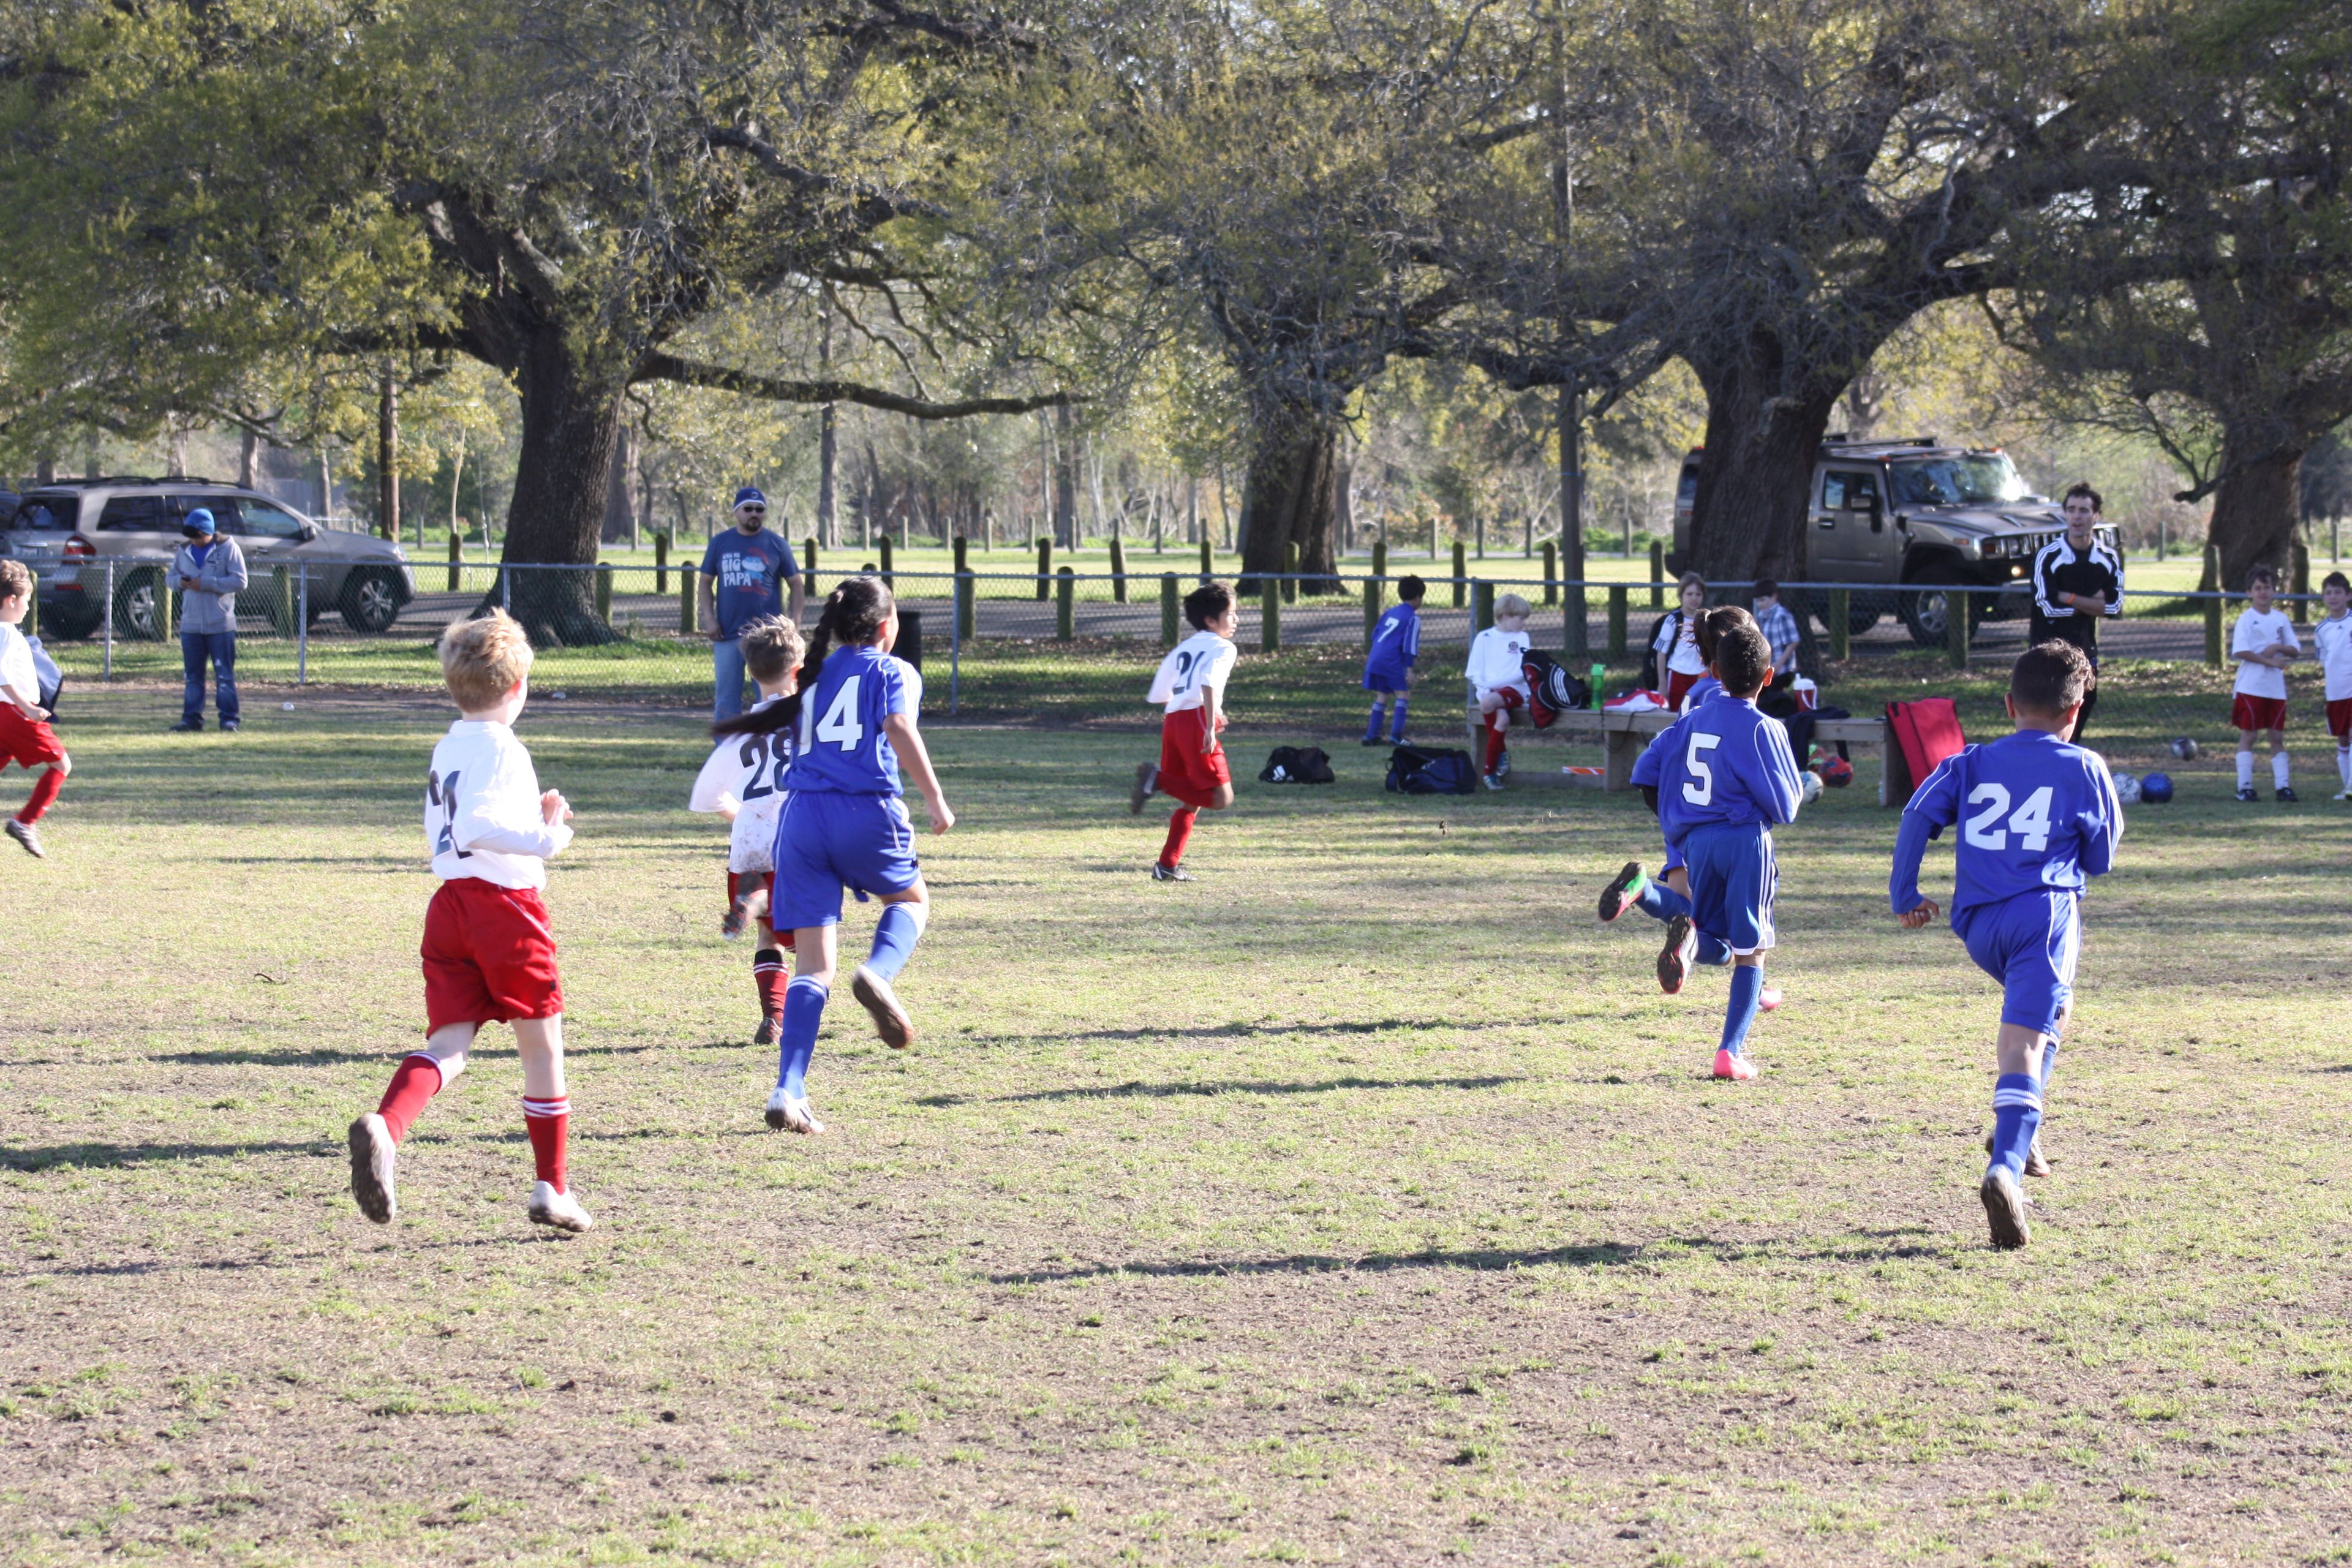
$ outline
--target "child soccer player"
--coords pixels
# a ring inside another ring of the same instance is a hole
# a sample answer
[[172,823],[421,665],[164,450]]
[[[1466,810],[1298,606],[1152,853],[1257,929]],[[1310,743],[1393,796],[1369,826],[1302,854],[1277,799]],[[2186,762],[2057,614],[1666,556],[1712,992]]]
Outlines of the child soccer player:
[[1941,763],[1914,795],[1902,817],[1890,880],[1890,906],[1906,930],[1921,929],[1940,912],[1918,889],[1918,871],[1927,841],[1964,820],[1956,851],[1951,928],[1980,967],[2003,982],[1990,1163],[1979,1188],[1996,1248],[2016,1248],[2029,1240],[2021,1176],[2046,1173],[2035,1141],[2062,1028],[2070,1010],[2080,942],[2079,905],[2087,878],[2108,871],[2123,826],[2121,809],[2104,760],[2068,741],[2095,676],[2083,649],[2054,638],[2027,650],[2014,665],[2007,703],[2017,731],[2003,740],[1968,747]]
[[1375,624],[1361,685],[1373,694],[1367,732],[1360,743],[1366,746],[1381,745],[1384,703],[1393,697],[1394,718],[1389,743],[1402,744],[1406,738],[1408,700],[1418,654],[1421,627],[1419,610],[1427,587],[1420,576],[1408,574],[1397,584],[1399,603],[1385,610]]
[[1706,608],[1707,584],[1696,573],[1684,573],[1678,582],[1678,607],[1660,618],[1652,630],[1649,666],[1653,689],[1664,694],[1668,710],[1679,711],[1689,687],[1705,672],[1706,663],[1698,647],[1696,631]]
[[771,921],[778,932],[793,932],[794,973],[785,990],[780,1027],[778,1082],[764,1109],[769,1128],[822,1133],[806,1092],[805,1078],[835,971],[843,888],[884,904],[866,959],[853,973],[851,988],[887,1046],[903,1049],[914,1040],[914,1026],[893,988],[927,925],[929,903],[899,778],[902,763],[924,797],[933,834],[944,834],[955,824],[917,725],[919,696],[907,665],[890,655],[899,626],[891,592],[877,576],[862,575],[844,580],[825,601],[805,658],[801,689],[725,727],[740,733],[772,733],[797,725],[797,742],[781,784],[786,794],[777,817]]
[[39,677],[31,645],[18,628],[31,605],[35,586],[29,569],[19,562],[0,560],[0,767],[11,760],[28,772],[37,767],[43,770],[20,811],[6,822],[5,833],[35,858],[47,858],[36,825],[56,799],[71,770],[70,759],[47,722],[49,713],[38,706]]
[[1500,790],[1509,767],[1505,734],[1514,711],[1526,711],[1530,695],[1523,664],[1531,641],[1525,628],[1532,610],[1523,596],[1505,593],[1495,601],[1495,625],[1478,633],[1470,645],[1465,673],[1476,698],[1486,734],[1481,776],[1486,789]]
[[1154,881],[1194,880],[1181,864],[1198,811],[1226,809],[1235,797],[1227,759],[1218,737],[1225,723],[1221,696],[1239,654],[1232,639],[1239,622],[1232,589],[1215,581],[1196,589],[1184,599],[1185,615],[1196,632],[1164,657],[1146,700],[1165,705],[1160,761],[1139,765],[1130,799],[1130,815],[1138,815],[1155,791],[1177,799],[1161,852],[1150,873]]
[[[1780,722],[1757,710],[1754,699],[1770,677],[1770,648],[1751,622],[1727,626],[1717,639],[1714,667],[1724,690],[1680,719],[1650,744],[1659,760],[1653,800],[1669,845],[1682,847],[1689,881],[1688,909],[1700,964],[1734,966],[1727,1016],[1712,1070],[1717,1079],[1748,1080],[1758,1072],[1744,1050],[1747,1035],[1763,1001],[1763,954],[1775,944],[1772,905],[1778,878],[1769,827],[1793,821],[1801,798],[1801,778]],[[1611,885],[1620,908],[1630,898],[1655,913],[1667,905],[1669,890],[1641,877],[1636,864]],[[1604,891],[1601,918],[1615,918]]]
[[[789,930],[779,937],[769,920],[775,823],[782,795],[782,779],[793,757],[792,731],[739,733],[739,720],[726,720],[712,726],[719,742],[698,776],[688,804],[691,810],[717,812],[730,823],[728,876],[729,907],[720,922],[721,934],[732,941],[748,923],[756,923],[758,942],[751,966],[761,1019],[751,1041],[755,1046],[773,1045],[781,1023],[785,985],[782,953],[793,942]],[[754,714],[794,690],[804,646],[797,626],[777,617],[761,617],[745,625],[737,641],[744,664],[761,696],[750,712]]]
[[562,999],[548,913],[540,891],[546,882],[545,861],[572,842],[572,811],[560,792],[541,793],[530,756],[510,728],[525,706],[532,651],[520,624],[497,609],[487,616],[451,624],[439,641],[445,680],[462,715],[435,748],[424,804],[424,827],[433,870],[443,881],[427,908],[422,948],[428,1034],[425,1047],[402,1060],[376,1111],[359,1117],[349,1128],[352,1193],[364,1215],[383,1224],[395,1215],[394,1151],[426,1102],[458,1077],[482,1023],[511,1020],[522,1068],[524,1117],[537,1174],[528,1211],[530,1221],[567,1232],[585,1232],[592,1218],[567,1189],[565,1161],[569,1107],[562,1051]]
[[2257,565],[2249,574],[2246,588],[2251,604],[2235,622],[2231,647],[2238,666],[2231,721],[2239,731],[2236,800],[2250,803],[2258,798],[2253,786],[2254,742],[2258,731],[2268,731],[2275,801],[2295,803],[2284,737],[2287,718],[2287,689],[2284,669],[2300,655],[2301,647],[2288,614],[2273,606],[2275,578],[2270,567]]
[[2328,613],[2314,629],[2315,648],[2324,674],[2326,710],[2329,731],[2336,741],[2340,788],[2333,798],[2337,801],[2352,800],[2352,580],[2340,571],[2330,573],[2323,583],[2323,598]]

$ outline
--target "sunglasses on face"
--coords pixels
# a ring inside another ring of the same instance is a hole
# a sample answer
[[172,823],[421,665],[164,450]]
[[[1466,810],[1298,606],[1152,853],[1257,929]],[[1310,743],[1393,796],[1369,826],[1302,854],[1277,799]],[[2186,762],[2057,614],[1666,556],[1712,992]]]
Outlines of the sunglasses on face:
[[747,505],[737,509],[738,512],[744,515],[760,516],[764,515],[766,510],[764,506],[755,505]]

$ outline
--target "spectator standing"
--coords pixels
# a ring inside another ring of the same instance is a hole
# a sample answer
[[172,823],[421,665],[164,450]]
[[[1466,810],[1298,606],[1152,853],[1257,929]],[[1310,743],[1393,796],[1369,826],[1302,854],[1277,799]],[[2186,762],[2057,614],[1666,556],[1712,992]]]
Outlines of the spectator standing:
[[1796,672],[1801,634],[1795,616],[1781,603],[1780,584],[1774,579],[1763,578],[1754,584],[1752,602],[1753,616],[1771,651],[1771,671],[1769,687],[1785,686]]
[[2029,647],[2054,638],[2082,649],[2095,672],[2071,738],[2079,746],[2096,703],[2097,630],[2100,618],[2121,616],[2125,570],[2119,555],[2096,541],[2095,528],[2102,520],[2103,500],[2096,489],[2080,481],[2064,492],[2065,532],[2038,552],[2031,571],[2032,592]]
[[182,593],[180,626],[184,673],[184,712],[173,731],[203,731],[204,690],[207,662],[215,674],[219,728],[232,733],[240,728],[238,696],[235,682],[236,595],[248,585],[247,568],[236,541],[218,534],[210,510],[198,507],[186,513],[182,527],[184,542],[173,559],[170,585]]
[[738,639],[744,627],[763,617],[781,616],[796,625],[803,605],[804,586],[793,552],[782,536],[766,530],[767,500],[757,487],[746,486],[737,490],[733,505],[734,529],[711,539],[701,565],[700,601],[703,618],[714,644],[714,721],[724,721],[744,711],[747,672]]

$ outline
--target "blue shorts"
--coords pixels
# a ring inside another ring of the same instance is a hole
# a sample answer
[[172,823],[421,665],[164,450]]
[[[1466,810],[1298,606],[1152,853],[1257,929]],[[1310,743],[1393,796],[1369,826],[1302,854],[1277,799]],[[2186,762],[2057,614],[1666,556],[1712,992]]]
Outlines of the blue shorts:
[[1771,910],[1777,888],[1777,868],[1769,830],[1762,824],[1707,826],[1692,829],[1682,841],[1695,924],[1699,932],[1722,942],[1736,956],[1757,952],[1777,945]]
[[1392,668],[1380,667],[1367,667],[1361,683],[1364,689],[1387,694],[1406,692],[1409,687],[1410,676],[1407,667],[1400,666]]
[[1972,960],[2005,985],[2001,1022],[2057,1037],[2061,1019],[2071,999],[2080,945],[2079,900],[2074,890],[2052,889],[2028,892],[1968,910],[1962,936]]
[[1661,874],[1686,868],[1686,860],[1681,845],[1670,845],[1665,847],[1665,857]]
[[778,931],[834,925],[840,920],[845,885],[863,900],[870,894],[902,893],[920,879],[911,823],[899,796],[804,790],[791,793],[779,809],[770,922]]

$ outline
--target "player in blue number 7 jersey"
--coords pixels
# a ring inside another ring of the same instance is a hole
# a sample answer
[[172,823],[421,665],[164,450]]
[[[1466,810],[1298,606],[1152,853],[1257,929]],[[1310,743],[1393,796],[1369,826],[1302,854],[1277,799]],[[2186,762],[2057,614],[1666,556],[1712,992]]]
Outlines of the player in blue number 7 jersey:
[[2096,753],[2068,743],[2095,677],[2085,654],[2071,644],[2051,640],[2027,650],[2014,666],[2006,704],[2017,731],[1992,743],[1969,746],[1945,760],[1917,789],[1902,817],[1890,881],[1890,905],[1906,929],[1921,929],[1940,912],[1918,889],[1918,871],[1927,842],[1958,823],[1951,926],[1979,966],[2004,983],[1989,1166],[1979,1188],[1995,1247],[2018,1248],[2029,1240],[2021,1176],[2047,1173],[2035,1144],[2044,1098],[2071,1005],[2080,940],[2079,900],[2088,878],[2108,871],[2124,823],[2108,768]]
[[899,784],[901,762],[924,795],[933,834],[945,834],[955,823],[916,725],[917,688],[911,669],[890,655],[898,624],[891,592],[874,575],[845,579],[827,598],[811,638],[799,689],[738,722],[745,730],[755,720],[770,730],[798,726],[777,820],[770,919],[776,931],[794,932],[794,974],[786,987],[780,1029],[778,1082],[764,1111],[770,1128],[822,1132],[806,1095],[805,1078],[835,973],[843,888],[884,904],[867,959],[852,974],[853,994],[873,1018],[880,1039],[896,1049],[912,1043],[914,1027],[892,988],[928,921],[928,898]]

